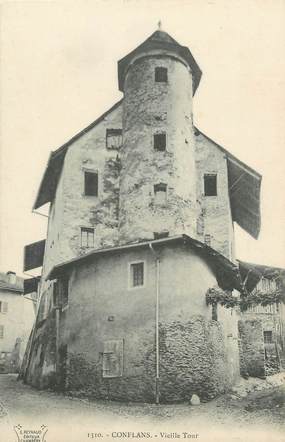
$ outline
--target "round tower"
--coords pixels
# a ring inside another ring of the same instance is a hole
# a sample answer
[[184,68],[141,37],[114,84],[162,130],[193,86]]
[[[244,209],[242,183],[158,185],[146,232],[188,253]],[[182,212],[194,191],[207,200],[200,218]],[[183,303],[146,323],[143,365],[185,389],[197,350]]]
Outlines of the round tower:
[[192,114],[192,100],[201,76],[201,72],[188,48],[181,46],[165,32],[156,31],[152,36],[118,63],[119,73],[119,88],[124,92],[123,107],[123,146],[121,152],[120,199],[119,226],[121,243],[158,237],[169,234],[169,236],[185,233],[195,237],[197,217],[195,160],[194,155],[194,136]]

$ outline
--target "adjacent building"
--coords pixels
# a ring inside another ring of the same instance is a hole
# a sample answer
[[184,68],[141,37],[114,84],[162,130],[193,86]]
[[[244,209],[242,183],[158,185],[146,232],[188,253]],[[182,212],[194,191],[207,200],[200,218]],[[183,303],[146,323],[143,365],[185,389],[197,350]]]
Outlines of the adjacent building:
[[35,210],[49,203],[49,214],[47,238],[25,247],[25,271],[42,266],[42,275],[38,286],[39,300],[37,317],[22,369],[22,375],[26,382],[41,388],[52,386],[94,397],[120,400],[161,401],[183,401],[195,392],[207,400],[230,387],[240,375],[240,351],[237,309],[218,306],[217,310],[206,304],[205,295],[209,288],[218,286],[229,293],[243,290],[241,274],[235,257],[234,226],[235,222],[256,239],[260,229],[260,209],[259,200],[261,176],[199,130],[193,121],[193,98],[203,75],[190,50],[159,29],[118,63],[118,86],[124,97],[90,125],[57,150],[51,153],[34,205]]
[[22,361],[28,339],[31,332],[35,317],[35,305],[32,298],[27,299],[23,297],[24,285],[24,280],[13,272],[4,273],[0,272],[0,373],[18,372]]

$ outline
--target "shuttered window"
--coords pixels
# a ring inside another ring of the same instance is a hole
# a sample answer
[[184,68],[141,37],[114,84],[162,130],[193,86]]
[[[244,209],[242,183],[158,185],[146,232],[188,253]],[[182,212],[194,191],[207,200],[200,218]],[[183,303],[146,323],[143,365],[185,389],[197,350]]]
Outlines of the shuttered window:
[[94,228],[88,228],[82,227],[81,230],[81,247],[85,247],[90,248],[94,247]]
[[4,326],[2,325],[0,325],[0,339],[3,339],[4,337]]
[[113,378],[122,376],[123,372],[123,340],[109,340],[104,342],[103,357],[103,378]]
[[109,149],[120,149],[122,145],[122,129],[107,129],[106,132],[106,147]]

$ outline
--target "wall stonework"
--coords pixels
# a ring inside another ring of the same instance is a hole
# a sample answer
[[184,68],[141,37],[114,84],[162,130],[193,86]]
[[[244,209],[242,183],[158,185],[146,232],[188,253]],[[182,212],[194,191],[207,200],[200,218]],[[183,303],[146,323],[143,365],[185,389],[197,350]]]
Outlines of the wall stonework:
[[241,374],[245,376],[260,377],[265,377],[265,356],[264,352],[263,329],[261,320],[255,319],[246,319],[238,321],[238,326],[240,337],[240,347],[242,351],[241,362]]
[[[155,321],[156,275],[155,259],[152,252],[147,248],[143,250],[119,251],[111,255],[101,256],[73,270],[70,276],[70,288],[68,309],[61,313],[60,326],[60,345],[67,345],[68,353],[67,376],[66,388],[74,394],[117,400],[125,400],[153,402],[155,397]],[[160,257],[160,298],[159,307],[160,327],[161,401],[166,402],[184,401],[190,392],[196,392],[206,399],[213,397],[231,386],[239,374],[237,341],[230,343],[229,333],[235,339],[237,327],[236,319],[229,310],[221,307],[218,313],[219,321],[211,321],[211,308],[206,305],[205,294],[208,288],[216,283],[215,277],[206,262],[192,250],[178,246],[165,246],[156,250]],[[124,340],[123,367],[123,377],[107,379],[102,377],[102,354],[105,340],[120,339]],[[143,261],[145,265],[145,287],[130,290],[128,279],[128,264],[134,261]],[[196,274],[203,274],[203,278],[197,282]],[[175,375],[173,366],[178,374]]]
[[[123,243],[140,239],[153,239],[153,232],[169,231],[169,235],[187,233],[196,237],[196,219],[197,215],[196,200],[196,181],[194,151],[194,140],[192,118],[192,76],[188,68],[181,62],[166,55],[159,58],[153,56],[137,60],[129,67],[124,87],[123,114],[123,147],[121,151],[122,168],[120,178],[120,242]],[[167,184],[167,202],[163,205],[156,205],[154,198],[154,185],[161,183]],[[153,146],[153,135],[161,131],[166,131],[166,151],[156,151]],[[168,82],[155,82],[155,67],[165,67],[168,71]]]
[[[196,187],[200,210],[200,223],[203,222],[203,227],[198,238],[202,241],[205,234],[211,235],[211,246],[230,259],[235,260],[234,245],[234,235],[230,204],[228,185],[228,179],[227,160],[224,153],[210,140],[199,132],[195,137],[196,174],[197,178]],[[217,174],[217,196],[204,196],[204,174]]]

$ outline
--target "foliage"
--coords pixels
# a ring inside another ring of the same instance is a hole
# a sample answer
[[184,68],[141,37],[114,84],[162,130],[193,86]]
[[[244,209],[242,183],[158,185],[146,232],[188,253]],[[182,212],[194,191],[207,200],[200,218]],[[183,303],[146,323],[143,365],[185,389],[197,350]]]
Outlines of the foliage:
[[285,303],[285,295],[283,291],[279,289],[274,291],[268,292],[256,291],[249,294],[244,294],[240,297],[233,296],[231,292],[222,290],[222,289],[216,286],[209,289],[206,293],[206,305],[215,305],[219,304],[227,308],[232,308],[238,306],[243,311],[247,310],[249,307],[257,305],[265,306],[270,305],[276,303]]

